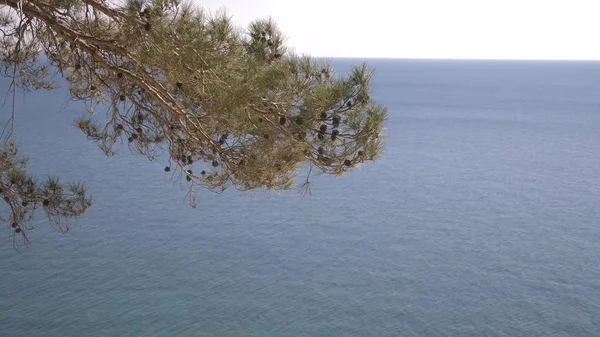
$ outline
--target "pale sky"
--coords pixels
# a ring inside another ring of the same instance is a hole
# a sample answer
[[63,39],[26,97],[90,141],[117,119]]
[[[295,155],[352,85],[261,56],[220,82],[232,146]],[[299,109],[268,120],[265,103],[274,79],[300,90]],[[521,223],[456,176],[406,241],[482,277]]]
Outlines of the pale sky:
[[402,0],[398,1],[371,0],[196,0],[198,4],[212,11],[225,7],[237,23],[245,25],[254,18],[272,16],[288,38],[287,45],[294,48],[295,52],[325,57],[404,58],[526,59],[600,60],[600,0]]

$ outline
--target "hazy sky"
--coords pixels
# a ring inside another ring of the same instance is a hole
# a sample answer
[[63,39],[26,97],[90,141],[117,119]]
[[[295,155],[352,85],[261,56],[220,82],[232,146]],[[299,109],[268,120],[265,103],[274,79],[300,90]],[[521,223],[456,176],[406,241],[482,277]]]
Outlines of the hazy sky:
[[600,60],[600,0],[399,0],[345,0],[195,0],[203,7],[212,10],[226,8],[235,21],[244,25],[254,18],[272,16],[278,23],[288,38],[287,44],[299,53],[308,53],[314,56],[339,57],[430,58],[556,59],[591,59]]

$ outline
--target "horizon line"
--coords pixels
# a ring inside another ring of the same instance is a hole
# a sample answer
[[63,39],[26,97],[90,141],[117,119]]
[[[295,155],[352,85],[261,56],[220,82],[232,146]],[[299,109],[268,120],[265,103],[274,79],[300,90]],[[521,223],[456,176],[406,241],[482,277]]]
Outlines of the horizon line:
[[353,59],[376,60],[396,60],[419,61],[505,61],[528,62],[526,61],[535,62],[600,62],[600,59],[561,59],[557,58],[553,59],[520,58],[470,58],[466,57],[462,58],[444,57],[388,57],[362,56],[318,56],[305,53],[299,55],[307,55],[313,58],[320,59]]

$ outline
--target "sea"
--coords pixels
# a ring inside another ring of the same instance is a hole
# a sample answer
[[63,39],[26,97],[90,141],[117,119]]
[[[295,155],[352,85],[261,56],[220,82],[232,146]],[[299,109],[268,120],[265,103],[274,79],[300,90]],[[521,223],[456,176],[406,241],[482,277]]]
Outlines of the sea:
[[[385,148],[380,159],[340,176],[316,176],[309,196],[296,191],[200,192],[196,209],[186,201],[187,189],[162,170],[167,158],[152,162],[141,156],[131,155],[126,146],[110,159],[73,124],[74,119],[87,113],[79,102],[68,103],[65,85],[53,91],[17,92],[15,133],[22,154],[30,157],[30,171],[39,176],[56,175],[65,180],[84,180],[95,203],[88,213],[74,222],[74,229],[66,235],[55,233],[40,216],[30,237],[31,247],[14,249],[8,225],[0,232],[0,336],[14,337],[145,336],[375,336],[572,337],[600,336],[600,62],[346,59],[330,59],[340,74],[364,62],[374,70],[372,98],[388,108]],[[10,115],[11,96],[0,112],[2,126]],[[10,80],[0,80],[0,92],[6,92]]]

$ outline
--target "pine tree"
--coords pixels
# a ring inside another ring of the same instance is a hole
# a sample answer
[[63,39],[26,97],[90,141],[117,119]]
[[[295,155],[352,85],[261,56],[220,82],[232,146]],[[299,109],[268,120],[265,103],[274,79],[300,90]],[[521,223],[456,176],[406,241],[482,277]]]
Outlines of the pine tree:
[[[341,174],[363,162],[376,159],[382,151],[382,132],[386,119],[386,108],[373,102],[370,96],[372,72],[363,63],[342,76],[334,74],[330,64],[304,55],[296,55],[284,45],[284,36],[271,18],[255,20],[245,29],[235,26],[226,12],[209,13],[194,5],[180,0],[129,0],[120,4],[97,0],[3,0],[0,21],[3,37],[0,43],[2,74],[13,81],[12,90],[54,89],[52,77],[57,74],[67,81],[72,100],[84,102],[91,115],[76,121],[76,125],[108,155],[113,155],[117,146],[124,146],[153,160],[165,160],[165,171],[176,177],[185,176],[191,190],[197,187],[219,192],[229,185],[244,190],[261,188],[286,189],[294,187],[294,176],[303,165],[311,166],[309,172],[320,171],[326,174]],[[58,229],[61,218],[81,216],[91,205],[81,184],[67,184],[65,188],[54,177],[45,183],[37,182],[25,172],[25,160],[18,158],[13,135],[14,122],[5,138],[0,161],[0,192],[12,210],[10,217],[3,220],[11,224],[14,233],[27,238],[29,215],[41,206]],[[109,116],[105,119],[95,111],[105,109]],[[308,188],[309,175],[300,186]]]

